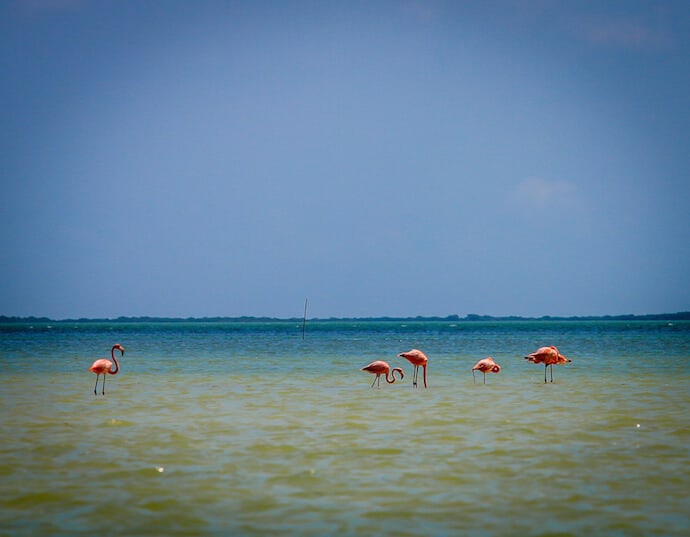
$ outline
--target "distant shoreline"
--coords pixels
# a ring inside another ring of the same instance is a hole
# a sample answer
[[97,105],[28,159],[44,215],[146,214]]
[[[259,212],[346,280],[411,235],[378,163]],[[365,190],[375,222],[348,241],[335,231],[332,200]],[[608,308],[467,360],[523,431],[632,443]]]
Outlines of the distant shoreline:
[[[348,317],[308,318],[308,322],[326,322],[330,321],[353,322],[411,322],[434,321],[460,322],[491,321],[495,322],[506,321],[671,321],[690,320],[690,311],[684,312],[636,315],[632,314],[595,316],[553,316],[547,315],[539,317],[507,316],[497,316],[469,314],[461,318],[459,315],[435,316],[395,317],[388,316],[374,317]],[[287,318],[246,316],[230,317],[189,317],[185,318],[169,317],[153,317],[149,316],[106,318],[53,319],[45,317],[24,317],[0,315],[0,324],[25,323],[99,323],[110,322],[127,323],[150,322],[166,323],[185,322],[203,322],[207,323],[220,322],[303,322],[299,317]]]

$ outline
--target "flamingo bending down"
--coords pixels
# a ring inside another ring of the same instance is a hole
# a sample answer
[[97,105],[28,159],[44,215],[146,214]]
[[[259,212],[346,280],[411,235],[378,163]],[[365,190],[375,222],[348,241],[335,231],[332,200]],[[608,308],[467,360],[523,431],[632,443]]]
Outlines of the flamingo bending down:
[[536,351],[524,357],[525,359],[537,364],[543,363],[545,366],[545,383],[547,383],[547,368],[551,365],[551,381],[553,384],[553,365],[557,365],[571,362],[573,361],[561,354],[556,346],[551,346],[547,347],[541,347]]
[[423,375],[424,387],[427,388],[427,371],[428,357],[421,351],[413,348],[412,350],[398,354],[397,356],[407,359],[414,366],[413,377],[413,387],[417,387],[417,383],[419,367],[423,367]]
[[395,371],[399,372],[401,381],[404,377],[404,372],[401,368],[397,367],[392,370],[391,377],[389,379],[389,374],[391,371],[389,364],[387,362],[379,360],[371,363],[361,369],[361,370],[377,375],[371,385],[372,389],[374,385],[378,380],[378,387],[380,387],[380,378],[382,374],[385,374],[385,380],[390,384],[395,383]]
[[[112,347],[111,352],[112,362],[104,358],[96,360],[90,367],[89,370],[97,375],[96,382],[94,389],[94,394],[97,395],[97,386],[100,374],[104,375],[102,386],[102,395],[105,395],[105,379],[107,374],[116,375],[120,369],[114,353],[116,349],[120,351],[123,357],[125,349],[119,344],[116,344]],[[112,370],[113,362],[115,366],[115,370]]]
[[492,357],[488,357],[478,361],[472,368],[473,379],[473,383],[476,383],[475,378],[474,372],[477,370],[483,373],[484,377],[484,384],[486,384],[486,372],[499,373],[501,370],[501,366],[495,363]]

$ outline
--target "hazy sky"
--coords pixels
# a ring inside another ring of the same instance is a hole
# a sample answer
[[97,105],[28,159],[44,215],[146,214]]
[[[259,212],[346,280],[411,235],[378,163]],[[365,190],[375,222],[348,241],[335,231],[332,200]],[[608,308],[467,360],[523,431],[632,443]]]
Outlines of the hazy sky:
[[299,318],[308,296],[310,317],[452,315],[586,315],[690,311],[690,1],[324,1],[6,0],[0,10],[0,315],[68,317],[261,315]]

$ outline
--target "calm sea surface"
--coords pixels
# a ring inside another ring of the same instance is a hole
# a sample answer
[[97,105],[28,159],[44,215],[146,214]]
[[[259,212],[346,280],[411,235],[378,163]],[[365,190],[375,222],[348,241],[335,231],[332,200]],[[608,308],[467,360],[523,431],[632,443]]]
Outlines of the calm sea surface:
[[[607,535],[690,535],[690,322],[308,322],[304,341],[299,323],[97,323],[0,325],[0,535],[314,535]],[[95,358],[110,357],[110,347],[119,342],[126,348],[119,375],[108,377],[105,397],[93,395],[95,375],[86,370]],[[555,345],[574,362],[554,368],[555,383],[544,384],[544,367],[525,362],[523,355],[545,345]],[[429,390],[411,388],[412,367],[395,354],[415,347],[429,355]],[[404,381],[371,389],[372,376],[358,369],[378,358],[405,369]],[[504,369],[473,385],[470,368],[477,360],[491,355]]]

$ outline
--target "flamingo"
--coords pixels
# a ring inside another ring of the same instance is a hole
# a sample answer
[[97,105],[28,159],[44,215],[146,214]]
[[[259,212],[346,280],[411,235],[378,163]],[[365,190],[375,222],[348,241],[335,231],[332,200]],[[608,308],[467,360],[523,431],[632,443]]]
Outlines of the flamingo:
[[401,381],[404,377],[404,372],[401,368],[397,367],[392,370],[391,377],[389,380],[389,373],[391,370],[389,365],[386,361],[377,360],[360,369],[364,371],[377,375],[371,385],[372,389],[374,385],[378,380],[378,387],[380,387],[380,378],[382,374],[385,374],[385,380],[390,384],[395,383],[395,371],[399,372]]
[[[122,356],[124,355],[124,348],[118,343],[113,346],[111,350],[112,363],[111,361],[104,358],[96,360],[90,367],[89,370],[97,375],[96,382],[94,389],[94,395],[97,395],[97,386],[100,374],[103,374],[102,395],[105,395],[105,379],[107,374],[116,375],[119,370],[119,365],[114,354],[116,349],[120,351]],[[113,362],[115,366],[115,370],[112,370]]]
[[427,388],[427,371],[428,357],[421,351],[413,348],[412,350],[398,354],[397,356],[407,359],[414,366],[413,377],[413,386],[417,388],[417,383],[419,367],[423,367],[423,375],[424,387]]
[[560,354],[559,349],[555,346],[550,346],[548,347],[541,347],[536,351],[524,357],[525,359],[537,364],[543,363],[545,366],[545,383],[547,383],[547,375],[546,371],[549,366],[551,366],[551,381],[553,384],[553,365],[557,365],[572,362],[572,360]]
[[478,361],[472,368],[473,379],[473,383],[476,383],[474,374],[475,370],[482,372],[484,376],[484,384],[486,384],[486,372],[499,373],[501,370],[501,366],[495,363],[492,357],[488,357]]

